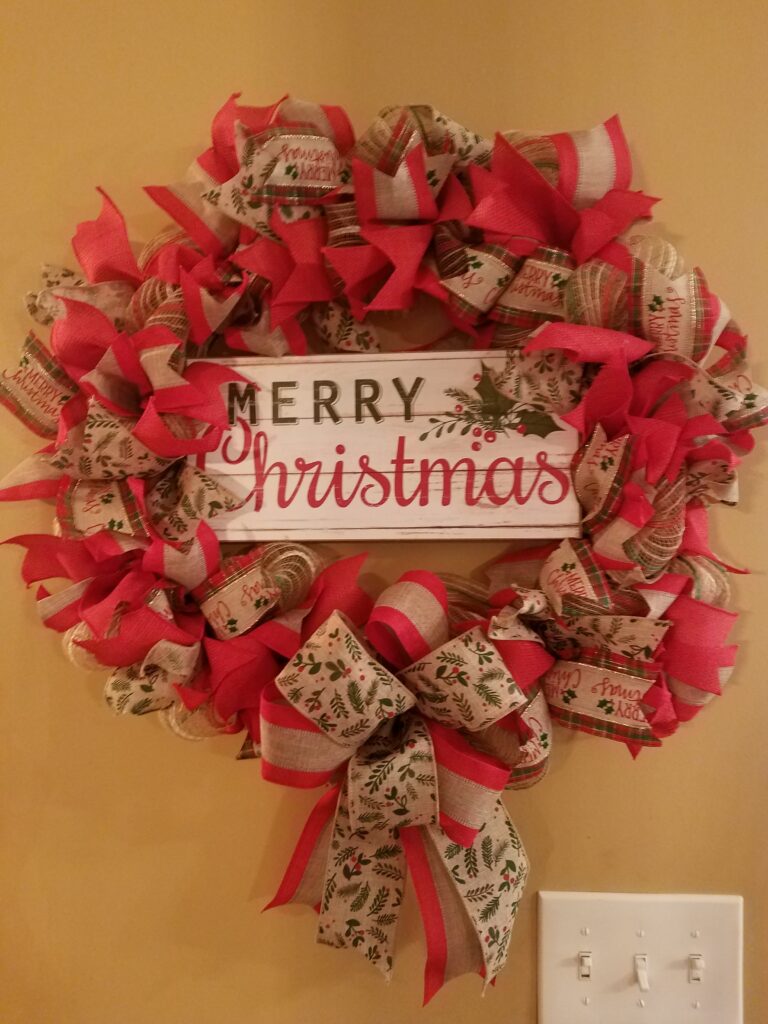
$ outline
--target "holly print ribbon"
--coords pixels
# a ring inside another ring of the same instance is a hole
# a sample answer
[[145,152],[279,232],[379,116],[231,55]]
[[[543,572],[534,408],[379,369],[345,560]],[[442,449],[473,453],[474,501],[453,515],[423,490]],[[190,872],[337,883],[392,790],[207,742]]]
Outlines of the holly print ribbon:
[[[428,105],[387,107],[357,139],[342,108],[284,98],[264,107],[246,106],[234,95],[215,114],[210,143],[179,181],[146,189],[172,222],[142,248],[133,246],[122,214],[104,191],[99,215],[78,225],[72,245],[80,270],[47,265],[25,304],[37,327],[0,383],[0,401],[44,443],[0,483],[0,499],[51,501],[54,534],[15,536],[43,624],[59,632],[76,664],[108,668],[106,701],[116,714],[157,714],[182,738],[244,731],[240,758],[261,758],[263,777],[291,787],[328,787],[312,811],[277,897],[319,907],[321,941],[355,948],[388,973],[406,870],[415,883],[427,935],[426,996],[466,969],[493,979],[503,963],[527,864],[498,794],[540,781],[548,766],[553,722],[624,743],[633,755],[664,740],[724,691],[735,661],[726,564],[710,549],[707,507],[738,501],[738,467],[768,415],[768,392],[756,383],[747,362],[747,340],[699,271],[663,239],[630,233],[652,214],[655,198],[631,190],[631,159],[618,118],[576,133],[477,135]],[[423,438],[471,430],[474,448],[516,433],[546,437],[560,418],[578,431],[582,443],[571,470],[582,513],[582,537],[508,552],[488,567],[484,582],[412,570],[373,600],[358,582],[364,556],[330,563],[303,545],[270,544],[223,552],[210,521],[240,501],[195,462],[218,446],[230,423],[220,389],[237,373],[203,357],[243,352],[267,355],[458,348],[507,350],[503,371],[481,369],[471,387],[452,391],[452,410],[433,418]]]
[[[425,923],[428,949],[424,991],[427,1001],[449,977],[474,969],[490,982],[504,965],[511,930],[528,869],[521,842],[498,797],[520,757],[519,744],[507,749],[512,755],[507,763],[472,741],[487,734],[489,725],[509,718],[528,701],[483,628],[474,627],[442,645],[422,660],[394,675],[344,615],[336,611],[310,636],[264,694],[261,715],[263,774],[270,780],[301,787],[338,780],[313,811],[272,906],[293,900],[319,907],[318,941],[356,949],[389,976],[406,871],[411,871]],[[392,609],[405,592],[424,583],[406,579],[392,587],[382,604]]]

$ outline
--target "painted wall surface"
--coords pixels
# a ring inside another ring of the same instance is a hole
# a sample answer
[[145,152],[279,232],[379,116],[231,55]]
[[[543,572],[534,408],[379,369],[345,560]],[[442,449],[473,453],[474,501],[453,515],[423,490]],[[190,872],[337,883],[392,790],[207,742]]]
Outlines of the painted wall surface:
[[[726,697],[661,749],[632,761],[621,746],[559,731],[551,774],[542,785],[508,798],[534,867],[504,978],[481,1003],[477,978],[454,981],[425,1012],[420,1012],[422,937],[412,898],[403,918],[394,982],[388,987],[360,957],[313,945],[313,912],[294,908],[261,915],[313,798],[263,784],[254,763],[235,762],[236,737],[195,745],[175,739],[152,720],[118,720],[103,706],[100,676],[85,676],[62,659],[57,636],[43,631],[16,575],[20,554],[2,549],[2,636],[2,978],[0,1012],[4,1024],[209,1024],[249,1020],[273,1024],[439,1021],[532,1024],[535,1020],[535,896],[537,888],[737,892],[746,895],[748,1023],[768,1019],[768,888],[765,881],[767,747],[765,741],[768,589],[768,476],[764,443],[745,471],[742,504],[717,516],[715,541],[730,563],[751,565],[755,573],[736,582],[742,656]],[[640,185],[666,198],[657,215],[665,229],[704,270],[753,339],[758,376],[768,381],[768,336],[765,329],[765,240],[768,229],[768,141],[764,118],[768,16],[761,0],[724,5],[707,0],[524,2],[301,0],[280,4],[238,0],[219,5],[192,0],[4,1],[0,14],[0,147],[0,344],[4,366],[11,362],[27,325],[20,300],[43,260],[66,261],[73,225],[97,211],[96,183],[105,185],[129,218],[134,237],[146,237],[163,221],[138,186],[172,181],[205,143],[210,116],[231,91],[242,89],[250,102],[265,103],[288,89],[298,96],[346,105],[359,128],[384,104],[427,101],[483,133],[498,128],[574,129],[620,112],[636,153]],[[371,566],[382,581],[409,567],[469,570],[500,549],[491,543],[373,544]],[[21,505],[0,511],[2,535],[48,529],[43,509]],[[0,470],[6,471],[33,447],[29,434],[3,416]]]

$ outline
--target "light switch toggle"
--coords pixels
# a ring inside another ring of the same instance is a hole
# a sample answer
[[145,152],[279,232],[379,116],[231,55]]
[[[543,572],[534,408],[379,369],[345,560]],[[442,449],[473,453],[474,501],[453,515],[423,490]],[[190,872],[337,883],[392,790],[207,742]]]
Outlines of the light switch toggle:
[[698,954],[691,954],[688,959],[689,969],[689,983],[699,983],[703,982],[703,978],[705,966],[704,956]]
[[591,952],[579,952],[578,957],[578,976],[580,980],[589,980],[592,976],[592,956]]
[[650,991],[650,986],[648,962],[648,958],[647,954],[635,954],[634,959],[635,974],[637,983],[641,992],[645,992]]

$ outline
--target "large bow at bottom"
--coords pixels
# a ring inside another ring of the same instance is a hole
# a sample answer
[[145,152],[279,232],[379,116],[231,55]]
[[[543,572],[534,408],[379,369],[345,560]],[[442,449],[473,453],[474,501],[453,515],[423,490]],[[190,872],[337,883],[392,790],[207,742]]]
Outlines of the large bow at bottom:
[[[406,873],[409,869],[421,909],[427,945],[424,1001],[428,1001],[448,979],[475,971],[491,982],[505,964],[513,922],[529,868],[525,851],[499,796],[532,733],[524,718],[533,698],[520,687],[482,623],[444,642],[396,675],[383,665],[360,633],[340,612],[334,612],[313,634],[263,694],[261,708],[262,771],[266,779],[302,788],[332,782],[311,813],[271,907],[293,901],[308,904],[319,911],[318,942],[356,949],[389,976]],[[489,751],[504,751],[504,760]]]

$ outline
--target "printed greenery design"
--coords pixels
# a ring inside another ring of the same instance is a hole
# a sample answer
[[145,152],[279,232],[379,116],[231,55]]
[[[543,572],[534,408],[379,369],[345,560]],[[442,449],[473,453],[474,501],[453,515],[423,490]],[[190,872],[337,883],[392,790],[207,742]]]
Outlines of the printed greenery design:
[[[419,719],[412,719],[405,728],[398,723],[368,741],[354,760],[350,775],[352,794],[350,802],[358,821],[372,830],[395,826],[402,828],[424,820],[434,820],[436,816],[435,789],[437,778],[432,749],[425,726]],[[399,741],[392,747],[392,741],[399,736]]]
[[381,736],[375,736],[360,750],[350,773],[350,787],[355,786],[354,814],[346,787],[340,798],[331,845],[331,860],[324,890],[318,939],[331,945],[356,947],[373,963],[391,971],[391,950],[406,871],[403,851],[398,839],[398,828],[409,825],[412,811],[423,814],[424,801],[433,818],[436,813],[431,795],[436,781],[430,743],[423,725],[415,721],[409,730],[402,733],[399,747],[392,751]]
[[[409,706],[407,693],[387,670],[370,656],[352,631],[332,617],[294,657],[279,676],[279,683],[289,702],[302,708],[326,734],[349,739],[369,733],[374,721],[384,722],[402,714]],[[306,685],[311,679],[315,686]]]
[[157,667],[149,666],[142,672],[141,665],[136,664],[115,670],[108,679],[105,688],[105,701],[116,713],[140,715],[166,708],[172,703],[174,694],[170,687],[167,673]]
[[435,718],[457,726],[479,728],[496,720],[504,708],[511,710],[524,703],[524,696],[493,646],[484,639],[481,632],[476,628],[464,633],[407,670],[406,678],[426,713]]
[[498,920],[508,922],[514,919],[516,909],[527,875],[527,863],[518,835],[500,803],[494,808],[495,836],[501,832],[502,838],[495,838],[483,828],[471,847],[463,847],[457,843],[449,841],[441,848],[441,855],[448,865],[451,878],[460,893],[470,915],[482,938],[486,960],[493,974],[504,964],[510,934],[510,923],[499,925]]
[[323,307],[319,307],[315,312],[314,323],[323,341],[330,346],[344,350],[364,352],[377,350],[377,342],[374,334],[353,316],[352,312],[339,303],[330,303]]
[[[368,740],[353,759],[348,782],[342,788],[333,827],[326,875],[320,907],[319,941],[332,946],[355,948],[388,974],[391,969],[391,947],[402,901],[406,867],[400,831],[410,823],[422,823],[425,814],[434,821],[437,810],[434,795],[436,782],[434,757],[424,724],[417,717],[408,723],[391,723]],[[529,870],[524,850],[501,801],[497,800],[487,824],[483,826],[468,847],[451,840],[441,828],[430,827],[424,838],[447,865],[453,883],[476,929],[489,979],[504,965],[515,911]]]
[[[371,830],[363,824],[352,829],[346,790],[340,798],[331,841],[331,857],[323,891],[321,906],[321,920],[318,935],[319,941],[332,946],[359,948],[368,960],[391,970],[391,950],[399,908],[402,904],[405,875],[405,860],[402,847],[395,837],[377,842],[372,841]],[[357,814],[358,823],[365,815]],[[374,823],[373,829],[382,826]]]
[[442,417],[429,417],[431,426],[418,438],[423,441],[433,435],[437,438],[457,432],[462,437],[474,431],[476,436],[483,434],[488,441],[494,440],[498,434],[506,436],[515,433],[525,436],[533,435],[543,438],[561,429],[547,410],[544,402],[530,403],[520,403],[506,394],[500,389],[508,379],[509,368],[498,375],[483,361],[473,393],[452,387],[445,390],[445,394],[456,402],[454,409],[445,413]]
[[50,463],[56,468],[76,471],[70,474],[85,479],[97,480],[118,479],[136,474],[139,468],[143,474],[160,470],[171,464],[172,460],[158,456],[148,450],[130,432],[131,421],[112,414],[96,403],[92,403],[85,421],[72,429],[67,441],[58,450]]
[[230,511],[237,507],[237,499],[218,482],[186,462],[172,467],[156,481],[148,498],[148,509],[154,527],[166,540],[175,541],[183,540],[195,532],[200,521],[210,519],[226,511]]
[[605,648],[633,661],[651,661],[668,625],[665,620],[652,620],[627,616],[605,616],[567,617],[543,624],[542,631],[548,648],[562,660],[570,661],[579,660],[585,651]]

